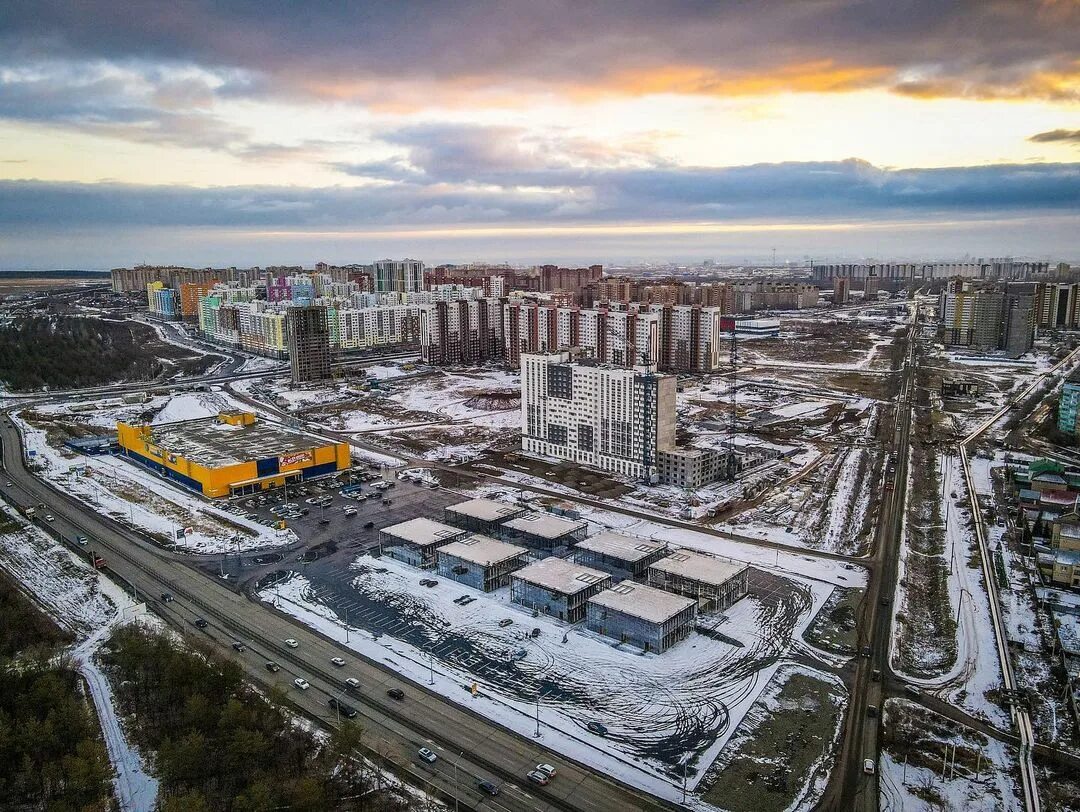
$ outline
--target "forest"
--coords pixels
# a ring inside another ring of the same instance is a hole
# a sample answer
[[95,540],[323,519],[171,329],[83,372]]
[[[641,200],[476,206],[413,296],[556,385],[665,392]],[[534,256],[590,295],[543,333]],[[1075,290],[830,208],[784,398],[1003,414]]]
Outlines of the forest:
[[65,389],[95,386],[124,381],[149,381],[174,368],[187,372],[196,372],[221,359],[216,356],[198,357],[160,341],[151,327],[139,323],[73,316],[21,316],[0,327],[0,378],[12,391],[30,391],[44,387]]
[[104,650],[103,659],[122,712],[128,719],[142,753],[152,759],[154,773],[159,780],[161,812],[197,812],[215,810],[250,812],[277,809],[314,812],[322,810],[356,810],[360,812],[401,812],[425,808],[384,784],[383,779],[354,753],[364,743],[361,727],[348,721],[323,742],[298,725],[280,708],[285,696],[272,690],[267,698],[244,681],[241,666],[206,649],[186,650],[168,637],[135,625],[116,629]]
[[27,599],[6,576],[0,576],[0,766],[0,809],[44,809],[57,812],[110,808],[112,796],[111,769],[91,700],[83,694],[80,679],[69,660],[59,653],[59,645],[71,639]]

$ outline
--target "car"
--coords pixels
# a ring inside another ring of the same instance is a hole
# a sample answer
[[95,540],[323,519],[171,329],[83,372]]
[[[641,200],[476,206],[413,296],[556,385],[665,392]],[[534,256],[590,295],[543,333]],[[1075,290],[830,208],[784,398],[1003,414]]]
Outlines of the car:
[[165,603],[171,603],[174,599],[173,595],[167,592],[163,592],[160,596],[161,601]]
[[364,525],[365,530],[366,529],[370,529],[374,528],[374,522],[372,521],[367,521]]
[[355,718],[357,715],[357,711],[352,707],[333,697],[328,700],[328,705],[338,713],[349,718]]
[[405,697],[403,690],[397,688],[394,688],[387,690],[387,696],[398,701],[402,701]]
[[883,595],[880,599],[880,604],[885,607],[889,606],[891,603],[891,598]]
[[543,773],[550,778],[554,778],[557,774],[556,768],[552,765],[546,763],[543,763],[536,765],[535,770]]
[[199,628],[203,629],[207,628],[208,624],[206,620],[202,618],[196,618],[194,621],[194,625]]
[[499,795],[500,790],[498,786],[492,782],[487,780],[479,782],[478,787],[480,790],[492,797]]
[[331,521],[327,518],[320,518],[318,521],[319,525],[324,526],[329,525]]
[[11,488],[9,487],[13,487],[13,483],[11,481],[7,481],[6,483],[6,487]]
[[245,651],[245,646],[242,642],[238,641],[234,641],[232,644],[232,648],[238,652],[242,652]]
[[882,674],[881,669],[874,669],[871,675],[871,679],[876,682],[881,680]]
[[437,761],[438,757],[436,754],[426,747],[424,748],[420,748],[417,752],[418,757],[422,760],[428,763],[433,763]]
[[608,733],[606,726],[598,722],[589,722],[586,727],[591,732],[603,736]]
[[498,624],[499,626],[504,628],[509,626],[513,624],[513,620],[510,618],[505,618],[500,620]]
[[45,521],[50,523],[54,521],[54,516],[51,514],[46,514],[44,517]]
[[921,696],[921,691],[917,686],[909,684],[905,686],[905,692],[912,696],[917,697]]
[[284,640],[284,643],[287,647],[295,649],[299,647],[299,643],[295,639],[289,638]]
[[276,662],[272,661],[268,661],[265,663],[265,667],[269,672],[274,673],[280,671],[280,666]]
[[527,773],[527,778],[534,783],[541,785],[547,785],[550,781],[549,776],[538,770],[534,770]]
[[[392,505],[392,500],[388,499],[382,499],[382,504],[386,506]],[[46,519],[51,521],[50,517],[45,517],[48,518]]]
[[357,678],[351,677],[344,680],[345,684],[349,689],[356,690],[360,688],[360,682]]
[[310,683],[306,680],[299,677],[293,680],[293,684],[301,690],[308,690],[310,687]]
[[432,483],[427,486],[431,489],[439,489],[440,487],[441,486],[437,483]]
[[339,667],[344,667],[346,663],[344,659],[340,657],[334,657],[329,660],[334,666]]
[[861,648],[860,652],[861,656],[868,658],[872,656],[872,648],[868,645],[866,645]]
[[863,763],[863,772],[868,775],[873,775],[876,771],[875,764],[872,759],[865,759]]
[[352,506],[344,508],[343,512],[345,516],[350,517],[357,515],[357,510]]
[[867,706],[867,716],[871,718],[876,718],[878,715],[878,706],[871,704]]

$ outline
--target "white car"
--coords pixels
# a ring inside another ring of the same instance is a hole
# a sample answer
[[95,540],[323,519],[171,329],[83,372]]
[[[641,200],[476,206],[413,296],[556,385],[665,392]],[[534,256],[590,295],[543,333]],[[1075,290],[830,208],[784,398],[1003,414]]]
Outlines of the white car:
[[544,773],[550,778],[556,777],[557,772],[555,767],[546,763],[543,763],[536,765],[535,770]]
[[334,666],[339,667],[344,667],[346,663],[343,658],[339,657],[333,657],[330,661]]
[[45,521],[50,523],[54,521],[54,516],[51,514],[46,514],[44,517]]
[[344,681],[347,686],[352,689],[360,689],[360,681],[356,678],[350,677]]
[[865,759],[863,763],[863,771],[865,774],[872,775],[875,773],[875,762],[871,759]]
[[301,690],[308,690],[310,687],[310,683],[306,680],[299,677],[293,680],[295,686]]
[[294,649],[298,648],[299,644],[295,639],[289,638],[284,640],[284,644],[289,647]]
[[428,763],[434,763],[438,758],[436,754],[427,748],[420,748],[418,751],[418,755],[420,759]]

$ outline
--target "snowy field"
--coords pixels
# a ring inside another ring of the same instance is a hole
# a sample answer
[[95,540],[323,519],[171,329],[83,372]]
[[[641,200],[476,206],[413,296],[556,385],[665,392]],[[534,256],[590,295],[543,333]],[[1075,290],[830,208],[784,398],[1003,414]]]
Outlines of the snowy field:
[[[535,731],[536,697],[540,694],[539,715],[545,744],[643,789],[675,801],[681,781],[678,763],[689,755],[701,775],[718,753],[779,666],[798,653],[835,665],[836,659],[805,644],[801,635],[832,590],[829,583],[764,569],[752,570],[752,593],[725,613],[703,616],[695,633],[662,655],[646,654],[584,630],[530,612],[509,602],[508,588],[486,594],[442,578],[431,590],[417,585],[429,574],[392,560],[364,556],[336,580],[315,586],[297,572],[259,593],[261,598],[376,661],[384,662],[418,682],[429,680],[429,653],[437,691],[507,727],[529,735]],[[606,726],[606,736],[588,731],[590,721]],[[463,594],[475,598],[466,608],[452,602]],[[348,644],[343,621],[346,611],[352,631]],[[476,698],[465,689],[475,682],[480,688]],[[513,619],[513,626],[499,627],[503,618]]]

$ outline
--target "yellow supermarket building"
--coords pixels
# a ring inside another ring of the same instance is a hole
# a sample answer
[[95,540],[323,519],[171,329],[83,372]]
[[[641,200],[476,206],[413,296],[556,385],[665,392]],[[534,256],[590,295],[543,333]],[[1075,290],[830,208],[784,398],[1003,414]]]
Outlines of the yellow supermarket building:
[[117,438],[122,454],[167,478],[209,497],[252,493],[294,481],[305,480],[334,473],[350,466],[349,444],[330,443],[305,433],[258,420],[252,412],[228,411],[211,417],[154,425],[131,425],[121,422],[117,424]]

